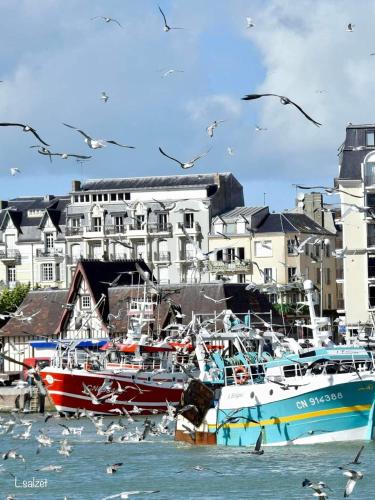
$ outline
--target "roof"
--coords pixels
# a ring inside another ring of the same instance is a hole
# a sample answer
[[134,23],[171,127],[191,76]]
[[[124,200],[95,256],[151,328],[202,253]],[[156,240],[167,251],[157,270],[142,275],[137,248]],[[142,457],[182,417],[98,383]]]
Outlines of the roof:
[[123,189],[134,190],[157,189],[161,188],[168,189],[184,189],[187,187],[199,187],[206,188],[210,186],[218,184],[218,175],[224,177],[233,177],[231,173],[225,172],[226,173],[212,174],[178,175],[168,176],[156,176],[142,177],[120,178],[98,179],[90,179],[81,185],[79,191],[104,190],[114,190]]
[[[95,305],[103,295],[108,299],[108,291],[111,287],[110,284],[118,278],[117,285],[122,285],[143,284],[143,280],[136,270],[136,263],[145,271],[149,273],[152,280],[152,274],[146,263],[141,259],[106,261],[81,259],[78,263],[72,280],[67,297],[67,303],[73,303],[76,297],[81,280],[84,279],[91,293]],[[70,316],[70,311],[66,310],[62,317],[59,326],[59,330],[63,329]],[[108,304],[108,300],[106,300],[100,312],[103,319],[106,319],[109,311]]]
[[265,207],[245,207],[241,206],[243,207],[237,207],[225,213],[220,214],[219,217],[224,221],[227,223],[236,222],[240,216],[243,216],[244,218],[248,218],[261,211],[265,209]]
[[[171,292],[160,304],[154,314],[155,322],[162,329],[171,322],[176,323],[173,314],[173,304],[180,306],[183,316],[182,323],[186,325],[192,320],[193,313],[200,315],[204,314],[217,315],[223,310],[230,309],[235,313],[246,314],[249,310],[256,313],[269,312],[272,308],[267,296],[256,290],[246,290],[247,284],[211,283],[213,284],[196,284],[162,285],[161,289],[165,292]],[[112,335],[126,331],[127,327],[126,321],[128,302],[129,297],[142,296],[142,290],[138,290],[134,287],[117,287],[109,290],[108,296],[110,313],[116,316],[121,312],[118,319],[112,319],[111,324],[113,328]],[[204,295],[213,299],[206,299]]]
[[44,290],[29,291],[21,305],[24,316],[30,316],[37,313],[30,322],[12,318],[0,329],[0,337],[5,336],[18,336],[26,334],[30,335],[30,340],[34,337],[50,336],[53,335],[64,311],[62,306],[66,303],[68,289],[62,289],[56,290],[42,289]]
[[305,214],[297,213],[280,213],[276,214],[269,214],[257,228],[255,233],[272,233],[276,232],[281,233],[301,233],[324,234],[330,235],[332,233],[327,230]]
[[375,124],[365,124],[355,125],[349,124],[346,129],[346,136],[340,152],[340,165],[339,180],[362,180],[361,163],[370,151],[375,151],[375,147],[367,146],[366,139],[366,131],[375,131]]

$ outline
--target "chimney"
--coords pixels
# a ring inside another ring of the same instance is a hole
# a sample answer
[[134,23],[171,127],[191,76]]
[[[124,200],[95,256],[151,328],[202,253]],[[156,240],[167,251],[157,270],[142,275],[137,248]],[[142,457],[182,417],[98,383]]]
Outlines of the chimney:
[[0,200],[0,209],[4,209],[8,207],[9,206],[9,202],[6,200]]
[[81,181],[77,180],[73,180],[72,183],[72,192],[80,191],[81,189]]
[[46,195],[44,195],[43,199],[45,202],[53,200],[55,197],[54,195],[50,194]]

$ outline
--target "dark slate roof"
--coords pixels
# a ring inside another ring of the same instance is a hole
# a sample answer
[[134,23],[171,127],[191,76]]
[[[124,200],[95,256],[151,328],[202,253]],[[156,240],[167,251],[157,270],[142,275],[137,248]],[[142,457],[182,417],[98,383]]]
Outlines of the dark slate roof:
[[[340,165],[339,180],[362,180],[361,164],[369,152],[375,151],[375,147],[366,146],[366,131],[375,131],[375,124],[362,124],[360,125],[349,125],[346,129],[346,138],[341,148],[340,157]],[[356,151],[355,148],[361,148]]]
[[275,232],[284,233],[301,233],[324,234],[332,234],[312,219],[305,214],[295,213],[279,213],[277,214],[269,214],[256,229],[256,233],[271,233]]
[[[161,287],[164,291],[173,291],[158,307],[154,315],[156,325],[162,328],[168,325],[171,319],[174,323],[170,304],[170,300],[181,306],[181,311],[184,315],[183,324],[187,324],[191,321],[193,312],[197,314],[217,314],[226,309],[231,309],[234,313],[243,314],[250,312],[258,313],[269,312],[272,308],[267,296],[255,290],[246,290],[246,284],[235,284],[214,283],[210,284],[195,284],[165,285]],[[113,328],[112,334],[119,334],[127,330],[126,312],[129,298],[141,297],[143,292],[132,287],[117,287],[109,290],[109,312],[116,316],[121,308],[122,312],[119,319],[110,321]],[[217,303],[202,296],[206,295],[222,302]],[[280,318],[276,317],[274,312],[274,320],[280,324]]]
[[[150,274],[151,279],[154,279],[150,270],[147,265],[143,260],[137,259],[106,261],[83,259],[78,262],[69,290],[67,298],[67,303],[73,303],[77,293],[77,289],[80,283],[82,278],[85,279],[88,286],[91,291],[95,305],[103,294],[108,298],[108,291],[112,288],[108,285],[122,273],[117,284],[121,286],[136,284],[143,285],[143,279],[138,274],[135,263],[138,263],[142,269]],[[108,306],[108,300],[106,300],[102,309],[97,312],[101,313],[103,319],[106,319],[109,311]],[[62,329],[69,317],[71,311],[65,311],[58,328]]]
[[263,207],[237,207],[227,212],[221,214],[218,216],[226,222],[233,222],[237,221],[240,216],[243,216],[245,218],[250,217],[262,210],[266,207],[261,206]]
[[33,318],[30,323],[11,318],[0,331],[0,337],[5,336],[16,336],[29,334],[31,341],[34,337],[45,336],[49,337],[53,335],[62,316],[64,309],[61,307],[66,303],[67,293],[67,289],[51,290],[42,289],[44,290],[31,291],[27,294],[21,306],[24,316],[28,316],[40,311]]
[[163,188],[184,189],[188,187],[209,187],[218,183],[218,175],[225,177],[231,177],[232,173],[221,173],[217,174],[206,174],[184,175],[162,176],[139,177],[123,178],[101,179],[90,179],[81,185],[80,191],[103,190],[117,190],[121,189],[132,190],[158,189]]

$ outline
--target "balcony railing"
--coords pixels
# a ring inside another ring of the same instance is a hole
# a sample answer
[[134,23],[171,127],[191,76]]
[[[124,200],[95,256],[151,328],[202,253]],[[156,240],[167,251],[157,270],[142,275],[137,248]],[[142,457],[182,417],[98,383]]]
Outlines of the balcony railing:
[[147,227],[148,232],[153,233],[171,233],[172,229],[172,224],[170,223],[157,223],[155,224],[148,224]]
[[77,227],[66,227],[65,231],[65,235],[68,236],[78,236],[83,234],[83,227],[81,226]]
[[170,261],[170,252],[168,251],[160,252],[154,252],[154,261]]
[[106,225],[104,228],[104,233],[107,234],[123,234],[126,232],[126,228],[125,225]]
[[0,253],[0,261],[12,261],[17,264],[21,262],[21,255],[19,251],[20,250],[9,249],[5,249],[7,250],[1,250]]
[[241,261],[237,260],[229,262],[223,261],[209,261],[208,263],[209,271],[219,274],[224,273],[252,273],[253,269],[252,261],[243,260]]
[[63,257],[64,255],[62,250],[52,249],[47,250],[37,249],[36,252],[36,257],[47,257],[51,258],[58,257]]

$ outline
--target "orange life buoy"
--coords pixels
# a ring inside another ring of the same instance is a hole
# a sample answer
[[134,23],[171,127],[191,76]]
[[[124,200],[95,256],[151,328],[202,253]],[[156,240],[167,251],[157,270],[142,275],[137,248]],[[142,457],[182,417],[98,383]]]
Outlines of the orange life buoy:
[[241,385],[245,383],[249,380],[249,374],[245,366],[241,365],[242,366],[239,366],[234,369],[234,373],[235,379],[237,384]]

